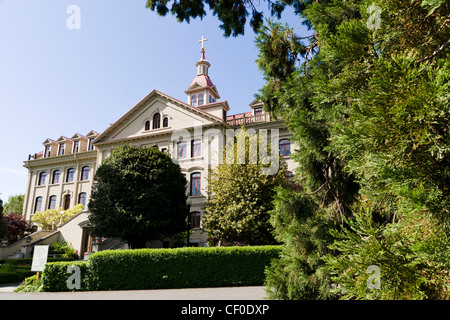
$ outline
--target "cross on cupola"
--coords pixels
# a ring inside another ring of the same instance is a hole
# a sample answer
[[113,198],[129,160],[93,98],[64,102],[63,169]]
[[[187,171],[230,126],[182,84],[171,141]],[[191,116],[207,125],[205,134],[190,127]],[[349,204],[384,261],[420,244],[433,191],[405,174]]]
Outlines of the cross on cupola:
[[197,61],[195,65],[197,69],[197,75],[191,83],[189,87],[185,92],[188,96],[188,103],[193,106],[198,107],[204,105],[213,103],[217,101],[220,97],[217,90],[215,86],[212,82],[208,74],[209,72],[209,68],[211,65],[205,57],[205,53],[204,42],[209,40],[203,36],[200,41],[199,39],[197,43],[201,43],[201,58]]

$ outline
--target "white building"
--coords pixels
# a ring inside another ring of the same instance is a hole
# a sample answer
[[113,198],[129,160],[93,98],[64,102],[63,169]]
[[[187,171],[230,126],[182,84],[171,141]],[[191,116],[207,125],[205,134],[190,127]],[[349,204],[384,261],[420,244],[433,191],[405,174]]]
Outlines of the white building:
[[[203,45],[200,60],[196,62],[197,74],[185,92],[187,96],[187,102],[183,102],[156,90],[152,91],[102,133],[91,131],[84,135],[79,133],[68,136],[61,136],[57,140],[47,139],[43,142],[43,150],[30,156],[24,165],[29,171],[23,212],[26,220],[30,222],[34,213],[51,208],[70,208],[80,203],[85,205],[84,210],[68,222],[51,231],[32,237],[31,244],[40,244],[51,241],[68,241],[81,256],[93,251],[123,246],[118,239],[94,239],[89,235],[88,206],[93,179],[96,169],[111,152],[112,148],[124,142],[143,147],[157,147],[161,150],[169,153],[180,166],[188,181],[187,191],[191,202],[191,223],[194,233],[190,238],[191,245],[207,246],[207,235],[201,229],[201,222],[204,214],[202,208],[206,201],[207,171],[216,166],[227,134],[244,125],[247,130],[253,129],[257,130],[266,129],[269,133],[274,132],[272,142],[279,146],[279,151],[288,165],[288,170],[293,170],[293,162],[290,158],[292,146],[289,139],[291,135],[284,126],[281,120],[274,120],[262,110],[262,103],[256,100],[250,103],[248,112],[231,115],[227,100],[221,100],[218,90],[209,77],[210,64],[206,59]],[[152,245],[167,246],[167,242]]]

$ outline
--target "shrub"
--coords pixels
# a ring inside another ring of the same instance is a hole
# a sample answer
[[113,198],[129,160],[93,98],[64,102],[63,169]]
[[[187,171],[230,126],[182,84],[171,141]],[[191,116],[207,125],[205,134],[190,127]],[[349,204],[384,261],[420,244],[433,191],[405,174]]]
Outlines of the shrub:
[[81,285],[81,290],[89,290],[88,279],[89,275],[88,262],[86,261],[67,261],[61,262],[47,263],[44,268],[42,275],[42,290],[46,292],[61,291],[74,291],[69,289],[67,285],[67,281],[71,274],[72,273],[67,273],[67,268],[74,265],[80,267]]
[[258,247],[224,247],[202,248],[150,249],[104,251],[93,254],[90,258],[90,266],[96,290],[156,289],[165,288],[208,287],[258,285],[263,285],[265,267],[269,265],[272,259],[277,258],[280,251],[280,246],[260,246]]
[[67,284],[68,277],[67,268],[74,264],[80,266],[81,272],[81,290],[126,290],[176,288],[234,286],[262,285],[264,281],[264,271],[273,259],[277,259],[281,250],[281,246],[260,246],[256,247],[224,247],[202,248],[152,249],[118,250],[105,250],[91,255],[88,262],[68,262],[46,263],[42,278],[44,291],[69,291]]

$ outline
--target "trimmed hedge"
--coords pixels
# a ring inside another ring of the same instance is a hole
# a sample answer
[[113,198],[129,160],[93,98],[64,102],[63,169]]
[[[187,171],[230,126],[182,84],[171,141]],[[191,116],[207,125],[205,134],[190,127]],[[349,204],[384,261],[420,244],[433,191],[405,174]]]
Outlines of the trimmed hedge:
[[[280,246],[256,246],[252,247],[231,247],[155,249],[117,250],[107,250],[92,254],[87,262],[80,262],[82,283],[81,290],[128,290],[209,287],[263,285],[265,277],[265,268],[270,265],[272,259],[278,258],[281,248]],[[68,291],[66,281],[71,274],[67,274],[67,267],[74,263],[58,262],[60,263],[48,263],[44,270],[42,279],[43,281],[44,291]]]
[[69,290],[67,285],[67,281],[71,274],[67,272],[68,267],[74,265],[80,267],[81,285],[81,290],[89,290],[89,270],[88,261],[67,261],[63,262],[59,262],[47,263],[44,268],[41,279],[42,285],[42,290],[46,292],[73,291],[77,289]]

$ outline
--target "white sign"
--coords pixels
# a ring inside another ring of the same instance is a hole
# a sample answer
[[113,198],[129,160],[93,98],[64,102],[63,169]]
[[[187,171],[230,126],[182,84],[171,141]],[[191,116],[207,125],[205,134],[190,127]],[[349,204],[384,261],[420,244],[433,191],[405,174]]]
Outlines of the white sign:
[[31,271],[42,272],[47,261],[49,246],[47,245],[36,245],[38,246],[34,246],[34,251],[31,269]]

